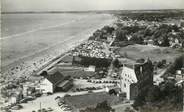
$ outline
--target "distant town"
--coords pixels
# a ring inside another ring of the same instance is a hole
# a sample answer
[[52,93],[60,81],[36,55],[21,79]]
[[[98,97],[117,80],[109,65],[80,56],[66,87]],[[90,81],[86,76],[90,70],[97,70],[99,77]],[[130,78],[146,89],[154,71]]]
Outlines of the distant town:
[[[3,75],[2,73],[0,78],[1,86],[1,98],[0,102],[2,112],[181,112],[183,109],[183,95],[184,73],[184,12],[179,10],[180,11],[152,11],[148,12],[144,11],[135,11],[123,12],[119,11],[116,13],[111,11],[111,15],[115,17],[116,21],[112,25],[107,25],[97,30],[89,36],[89,38],[65,53],[52,59],[49,63],[45,63],[44,66],[38,67],[31,74],[17,77],[10,70],[9,74]],[[13,68],[13,71],[20,69],[18,68]]]

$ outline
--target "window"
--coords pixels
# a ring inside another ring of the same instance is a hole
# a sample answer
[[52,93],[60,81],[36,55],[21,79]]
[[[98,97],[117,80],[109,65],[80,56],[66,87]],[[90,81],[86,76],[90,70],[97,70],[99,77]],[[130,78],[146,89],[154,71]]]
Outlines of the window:
[[124,86],[126,89],[126,84],[124,82]]

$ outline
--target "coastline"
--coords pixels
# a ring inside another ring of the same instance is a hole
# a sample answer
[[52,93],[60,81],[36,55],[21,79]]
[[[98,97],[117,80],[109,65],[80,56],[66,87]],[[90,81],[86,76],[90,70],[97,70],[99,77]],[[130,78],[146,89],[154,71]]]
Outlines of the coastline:
[[[88,29],[83,32],[79,34],[68,37],[69,39],[62,42],[59,42],[59,45],[54,46],[51,48],[45,50],[41,52],[35,53],[34,55],[27,57],[29,58],[24,59],[24,58],[14,62],[13,63],[2,68],[1,67],[1,72],[6,74],[8,72],[5,72],[11,70],[11,68],[16,66],[22,63],[23,63],[28,65],[25,70],[22,70],[18,72],[15,74],[15,78],[25,76],[29,76],[34,73],[32,72],[35,71],[39,71],[48,66],[56,59],[60,58],[73,48],[74,48],[84,42],[88,40],[89,36],[95,31],[98,29],[99,29],[106,25],[112,25],[115,20],[113,16],[112,19],[107,21],[107,20],[101,24],[93,28]],[[38,61],[41,57],[44,57],[44,58],[45,62],[41,64],[36,66],[36,67],[31,66],[33,63]],[[51,55],[47,57],[48,54]],[[47,58],[46,60],[45,58],[46,56]],[[109,15],[112,16],[114,15]],[[72,39],[72,43],[71,41]],[[83,38],[80,38],[81,37]]]

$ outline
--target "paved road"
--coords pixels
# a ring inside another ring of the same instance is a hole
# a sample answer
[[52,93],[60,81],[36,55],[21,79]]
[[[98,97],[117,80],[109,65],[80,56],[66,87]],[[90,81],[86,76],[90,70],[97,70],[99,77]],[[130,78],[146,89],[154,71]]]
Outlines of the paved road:
[[159,73],[160,74],[154,75],[154,80],[156,83],[156,85],[160,85],[158,84],[164,81],[164,79],[160,77],[163,76],[167,69],[165,69],[163,70]]
[[131,107],[132,103],[131,101],[130,103],[126,103],[113,106],[111,107],[116,110],[114,111],[117,112],[124,112],[124,110],[128,107],[131,109],[133,109],[132,105]]
[[[56,100],[54,99],[58,96],[62,97],[66,94],[75,95],[87,94],[88,92],[89,91],[84,91],[82,92],[66,92],[56,93],[52,95],[48,96],[46,96],[46,95],[36,99],[36,100],[28,102],[28,103],[21,104],[23,107],[23,109],[19,110],[13,110],[13,112],[33,112],[31,111],[40,109],[40,102],[41,104],[41,108],[45,108],[46,109],[50,107],[55,111],[53,112],[67,112],[62,110],[64,109],[61,109],[58,105]],[[92,92],[101,92],[106,90],[104,89],[100,89],[102,90],[96,90]]]

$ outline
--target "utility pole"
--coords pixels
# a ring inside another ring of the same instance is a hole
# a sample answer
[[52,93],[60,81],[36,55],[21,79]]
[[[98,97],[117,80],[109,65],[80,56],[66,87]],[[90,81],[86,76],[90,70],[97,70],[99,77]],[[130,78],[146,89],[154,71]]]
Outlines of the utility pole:
[[40,109],[42,112],[41,107],[41,101],[40,104]]

